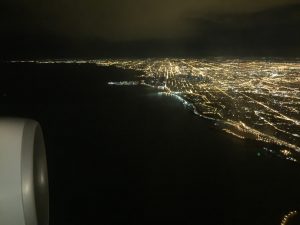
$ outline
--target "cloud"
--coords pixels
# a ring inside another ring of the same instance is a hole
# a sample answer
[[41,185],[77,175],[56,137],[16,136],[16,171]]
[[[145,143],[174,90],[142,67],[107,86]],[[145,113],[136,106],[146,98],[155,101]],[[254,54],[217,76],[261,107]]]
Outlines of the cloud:
[[4,58],[27,57],[33,58],[38,57],[117,57],[180,56],[232,55],[251,56],[286,56],[299,56],[300,46],[300,5],[292,4],[294,0],[203,0],[83,0],[54,0],[50,1],[30,0],[1,0],[0,5],[0,49]]
[[42,33],[72,38],[80,38],[84,37],[99,38],[112,41],[132,41],[136,40],[182,38],[193,36],[195,32],[200,30],[189,21],[194,18],[204,17],[213,19],[211,15],[215,17],[228,13],[232,14],[251,13],[263,10],[277,6],[288,5],[298,0],[226,0],[158,0],[86,0],[82,1],[76,0],[54,0],[50,1],[30,0],[26,1],[20,0],[2,0],[1,5],[1,31],[7,33],[23,33],[40,34]]

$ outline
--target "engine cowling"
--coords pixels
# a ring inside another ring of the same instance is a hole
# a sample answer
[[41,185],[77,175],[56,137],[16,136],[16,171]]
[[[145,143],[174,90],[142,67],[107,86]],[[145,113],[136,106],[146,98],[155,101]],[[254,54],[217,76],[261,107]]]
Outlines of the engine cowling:
[[38,122],[27,119],[22,119],[4,118],[0,120],[0,225],[49,225],[49,204],[48,181],[47,164],[44,140],[41,128]]

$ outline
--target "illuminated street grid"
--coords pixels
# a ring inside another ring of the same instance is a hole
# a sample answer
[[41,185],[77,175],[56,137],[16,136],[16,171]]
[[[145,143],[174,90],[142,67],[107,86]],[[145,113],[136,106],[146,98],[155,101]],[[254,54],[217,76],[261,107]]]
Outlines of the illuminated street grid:
[[77,60],[45,61],[30,61],[36,63],[89,63],[101,66],[114,66],[119,68],[140,71],[142,75],[133,81],[109,82],[113,85],[145,85],[159,89],[159,93],[173,96],[179,99],[199,116],[212,120],[225,132],[241,139],[256,140],[264,144],[263,150],[295,162],[300,160],[300,60],[291,61],[267,60],[252,60],[204,59],[168,59],[126,60],[97,60],[81,61]]
[[[254,139],[269,144],[264,149],[292,161],[298,161],[300,154],[300,62],[280,62],[264,60],[224,60],[220,59],[208,60],[184,59],[149,59],[145,60],[107,60],[97,61],[97,64],[103,66],[114,66],[125,69],[131,69],[143,72],[138,83],[151,86],[160,89],[164,94],[174,95],[182,100],[192,104],[195,113],[203,117],[214,120],[224,131],[241,139]],[[122,85],[137,84],[137,81],[131,83],[128,82],[118,83]]]

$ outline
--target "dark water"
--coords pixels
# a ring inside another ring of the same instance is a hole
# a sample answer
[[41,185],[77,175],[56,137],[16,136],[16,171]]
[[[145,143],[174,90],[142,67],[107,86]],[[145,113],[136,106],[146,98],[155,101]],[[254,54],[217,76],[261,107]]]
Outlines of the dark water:
[[46,142],[49,169],[51,212],[51,225],[123,224],[150,225],[192,224],[219,225],[272,225],[279,224],[283,216],[291,210],[300,210],[300,166],[265,154],[261,151],[261,147],[235,138],[218,131],[210,122],[199,118],[184,108],[182,104],[171,97],[157,95],[154,90],[144,87],[107,86],[107,81],[132,80],[135,74],[131,71],[124,71],[112,68],[103,68],[90,65],[37,65],[29,64],[1,64],[0,91],[0,116],[11,116],[28,117],[38,120],[42,125]]

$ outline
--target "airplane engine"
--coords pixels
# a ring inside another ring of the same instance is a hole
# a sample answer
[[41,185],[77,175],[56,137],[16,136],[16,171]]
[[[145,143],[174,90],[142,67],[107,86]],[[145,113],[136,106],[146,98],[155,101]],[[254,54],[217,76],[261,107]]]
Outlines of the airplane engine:
[[0,225],[49,225],[49,205],[48,182],[47,164],[45,146],[42,131],[38,122],[32,120],[26,119],[0,118]]

